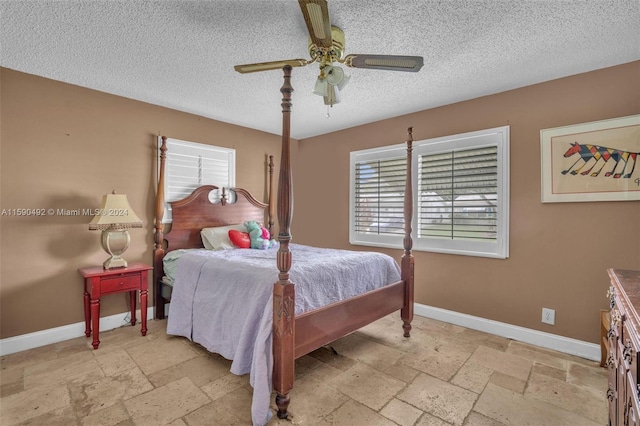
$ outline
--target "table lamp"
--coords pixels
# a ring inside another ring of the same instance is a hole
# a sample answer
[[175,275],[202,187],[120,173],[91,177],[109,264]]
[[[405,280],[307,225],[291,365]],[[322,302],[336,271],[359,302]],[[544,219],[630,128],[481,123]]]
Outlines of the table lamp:
[[89,224],[89,230],[102,230],[101,240],[103,249],[111,256],[103,263],[104,269],[110,269],[123,267],[127,267],[127,261],[120,256],[125,252],[129,245],[130,241],[129,228],[142,228],[142,221],[133,211],[129,203],[125,194],[118,194],[114,191],[110,194],[104,195],[102,201],[100,208],[96,211],[96,214]]

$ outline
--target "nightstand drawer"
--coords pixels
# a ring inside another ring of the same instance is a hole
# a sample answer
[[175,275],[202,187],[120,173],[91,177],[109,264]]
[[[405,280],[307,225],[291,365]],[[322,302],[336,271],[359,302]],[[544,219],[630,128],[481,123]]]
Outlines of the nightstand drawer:
[[116,292],[130,290],[135,290],[140,289],[141,280],[139,274],[134,274],[136,275],[125,276],[103,279],[101,281],[101,293],[106,294],[112,292]]

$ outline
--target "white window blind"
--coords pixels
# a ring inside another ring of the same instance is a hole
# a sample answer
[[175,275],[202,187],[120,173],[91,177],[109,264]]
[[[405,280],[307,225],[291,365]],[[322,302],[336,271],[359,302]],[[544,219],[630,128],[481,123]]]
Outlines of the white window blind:
[[353,193],[351,204],[351,213],[350,240],[352,244],[394,246],[401,243],[404,233],[404,196],[406,181],[406,149],[400,145],[380,150],[376,149],[351,153],[351,165],[352,173],[351,178]]
[[419,175],[419,191],[421,195],[418,221],[420,225],[419,237],[496,241],[498,207],[497,202],[498,188],[497,177],[497,146],[489,146],[420,156]]
[[[171,222],[171,212],[168,203],[187,197],[197,187],[208,184],[227,188],[235,186],[235,150],[233,149],[167,138],[167,151],[165,165],[165,213],[163,219],[165,223]],[[162,142],[158,137],[158,150]]]
[[509,200],[509,127],[496,128],[418,142],[414,151],[418,163],[416,169],[418,208],[414,220],[416,232],[415,248],[419,250],[468,255],[502,258],[508,257]]
[[[413,170],[414,194],[414,214],[412,227],[415,250],[502,258],[508,257],[509,201],[509,130],[508,126],[499,128],[414,142]],[[350,240],[352,244],[384,246],[401,248],[403,235],[404,179],[406,172],[406,152],[404,145],[387,147],[351,153],[351,167],[352,171]]]

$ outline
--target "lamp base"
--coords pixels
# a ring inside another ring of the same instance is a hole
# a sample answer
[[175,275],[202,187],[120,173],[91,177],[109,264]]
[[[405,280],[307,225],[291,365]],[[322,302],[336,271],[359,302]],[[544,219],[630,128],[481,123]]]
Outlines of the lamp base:
[[128,264],[126,260],[118,256],[113,256],[106,260],[103,264],[103,268],[105,269],[124,268],[128,266]]
[[121,257],[128,247],[130,242],[130,236],[128,230],[107,230],[109,229],[103,231],[101,240],[103,249],[112,256],[103,263],[103,269],[111,269],[124,267],[128,267],[126,260]]

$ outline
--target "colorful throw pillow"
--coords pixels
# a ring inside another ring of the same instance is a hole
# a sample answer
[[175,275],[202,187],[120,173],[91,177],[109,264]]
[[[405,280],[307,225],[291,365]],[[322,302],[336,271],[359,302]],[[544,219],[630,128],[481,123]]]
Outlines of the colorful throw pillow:
[[231,241],[235,247],[240,248],[247,248],[247,249],[251,247],[251,239],[249,233],[233,229],[228,231],[228,236]]

